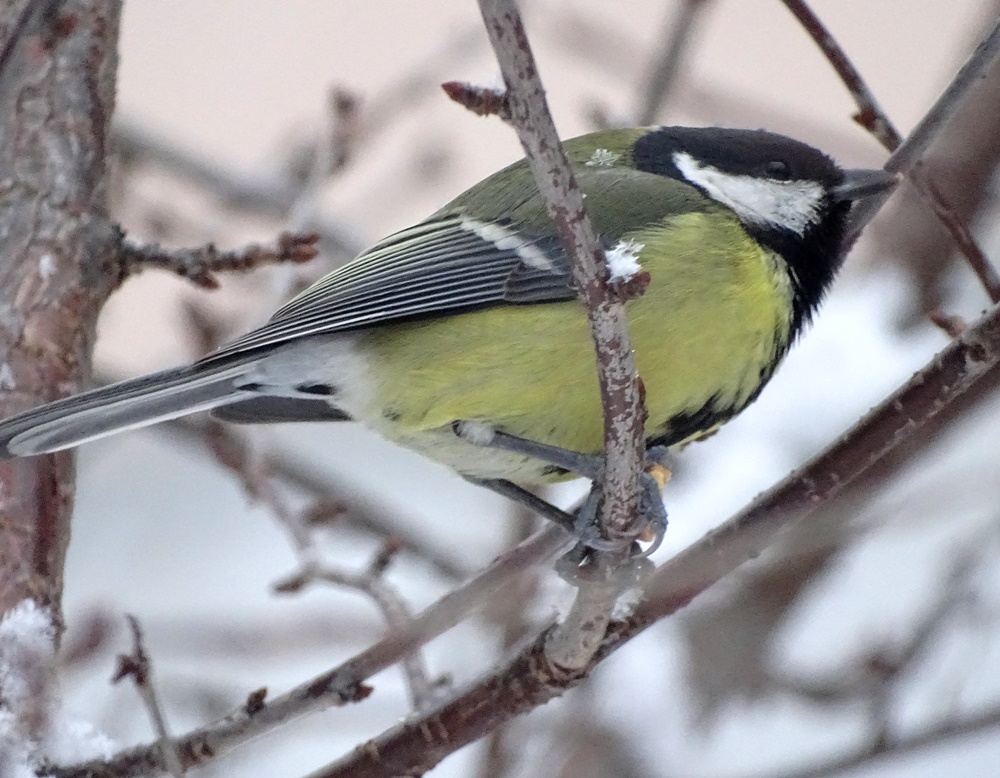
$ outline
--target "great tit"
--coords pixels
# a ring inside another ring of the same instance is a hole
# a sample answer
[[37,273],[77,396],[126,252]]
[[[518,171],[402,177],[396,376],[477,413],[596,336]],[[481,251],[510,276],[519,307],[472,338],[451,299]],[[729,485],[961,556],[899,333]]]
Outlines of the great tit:
[[[531,456],[483,446],[454,432],[458,422],[575,452],[599,455],[603,444],[603,424],[593,344],[566,258],[526,162],[521,160],[486,178],[417,225],[392,234],[292,299],[263,326],[194,363],[61,399],[0,422],[0,457],[23,457],[58,451],[113,433],[204,410],[233,423],[358,420],[390,440],[423,453],[472,479],[504,479],[525,487],[567,478],[566,470]],[[892,187],[894,177],[883,171],[844,171],[819,150],[771,132],[715,128],[660,127],[606,130],[567,140],[563,146],[606,250],[649,274],[646,291],[625,305],[648,414],[645,431],[648,444],[675,447],[711,433],[755,400],[813,314],[842,263],[844,232],[852,202]]]

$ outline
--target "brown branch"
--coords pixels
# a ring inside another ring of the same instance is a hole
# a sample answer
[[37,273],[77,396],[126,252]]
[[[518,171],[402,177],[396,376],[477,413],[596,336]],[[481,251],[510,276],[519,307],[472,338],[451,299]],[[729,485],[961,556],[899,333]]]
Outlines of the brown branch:
[[[995,66],[1000,52],[1000,20],[997,20],[984,38],[972,53],[945,90],[909,135],[895,150],[885,164],[885,169],[891,172],[903,173],[911,169],[956,114],[959,108],[973,90]],[[884,204],[890,193],[868,198],[859,203],[852,213],[852,223],[847,239],[847,245],[851,245],[867,224]]]
[[[57,3],[24,0],[0,4],[0,28],[4,35],[0,76],[0,181],[0,322],[0,419],[76,389],[89,376],[97,316],[115,281],[104,265],[115,260],[119,238],[107,219],[107,125],[114,106],[120,0],[67,0]],[[27,597],[59,613],[74,483],[73,463],[69,453],[49,457],[0,463],[0,614]]]
[[[300,194],[301,186],[278,176],[250,175],[223,167],[217,163],[181,149],[148,131],[127,123],[117,122],[112,133],[112,141],[125,165],[152,163],[175,176],[189,181],[203,188],[226,206],[283,219]],[[320,233],[324,251],[343,257],[353,257],[365,247],[345,227],[330,220],[314,218],[305,225],[308,230]]]
[[[897,150],[902,139],[877,101],[860,74],[836,40],[803,0],[781,0],[799,21],[821,49],[851,94],[858,107],[858,112],[852,118],[872,134],[890,152]],[[910,171],[911,181],[922,201],[930,207],[980,280],[993,302],[1000,302],[1000,278],[972,237],[961,216],[945,202],[945,198],[930,176],[914,162]],[[985,168],[980,157],[976,156],[976,167]],[[940,253],[935,253],[935,260],[939,259]]]
[[850,93],[858,108],[858,112],[851,118],[869,132],[890,152],[896,150],[903,140],[861,76],[840,45],[809,7],[805,0],[781,0],[787,9],[792,13],[820,48]]
[[221,252],[212,244],[196,248],[167,250],[155,244],[136,244],[125,242],[122,248],[123,276],[131,275],[149,268],[164,269],[187,278],[197,285],[207,289],[217,289],[219,284],[216,274],[226,272],[245,272],[265,265],[287,263],[303,263],[312,260],[317,254],[316,244],[321,237],[317,232],[303,234],[281,233],[274,248],[253,244],[239,250]]
[[514,716],[525,713],[555,697],[579,683],[586,675],[585,671],[561,670],[546,657],[547,634],[546,630],[511,661],[465,689],[460,694],[426,714],[395,727],[340,760],[309,774],[307,778],[369,778],[376,776],[390,777],[425,772],[438,763],[446,756],[496,728]]
[[561,146],[520,14],[514,0],[479,0],[480,11],[505,82],[504,109],[517,132],[528,163],[567,256],[571,259],[574,282],[586,312],[597,356],[597,368],[604,418],[604,465],[601,480],[602,503],[598,522],[605,535],[622,543],[620,552],[595,555],[590,583],[596,588],[588,593],[578,592],[578,603],[550,646],[550,660],[566,668],[588,664],[595,642],[571,639],[570,635],[601,634],[610,617],[617,588],[605,584],[616,579],[616,571],[628,562],[627,554],[637,530],[639,480],[644,459],[644,431],[645,411],[622,303],[609,283],[603,248],[584,207],[583,198]]
[[182,778],[185,771],[171,742],[163,710],[159,702],[152,675],[152,666],[145,648],[142,630],[137,618],[132,615],[126,615],[133,639],[133,648],[131,654],[118,656],[117,668],[112,678],[112,683],[117,683],[127,677],[132,679],[149,716],[157,738],[162,759],[166,769],[174,778]]
[[[921,161],[960,224],[972,225],[988,214],[990,206],[995,200],[992,182],[1000,157],[1000,135],[997,131],[997,117],[1000,113],[1000,66],[983,73],[974,99],[966,101]],[[954,264],[954,238],[943,223],[928,217],[926,194],[909,187],[902,187],[893,202],[892,221],[896,230],[878,230],[879,254],[891,257],[908,271],[915,285],[918,301],[913,318],[940,308],[947,295],[948,284]],[[983,26],[991,26],[996,20],[996,8],[991,12],[984,10]]]
[[918,161],[910,172],[910,178],[918,194],[924,202],[935,214],[971,267],[985,289],[993,303],[1000,302],[1000,276],[982,250],[975,241],[962,219],[928,171],[923,161]]
[[[207,763],[223,756],[237,747],[305,714],[361,700],[372,691],[362,683],[375,674],[395,664],[458,623],[524,576],[525,572],[550,559],[567,545],[568,535],[557,527],[548,527],[502,555],[475,577],[460,585],[416,616],[405,629],[391,633],[345,663],[261,704],[259,700],[249,710],[245,705],[219,720],[172,740],[185,768]],[[157,744],[129,748],[110,759],[52,768],[48,771],[55,778],[138,778],[164,769]]]

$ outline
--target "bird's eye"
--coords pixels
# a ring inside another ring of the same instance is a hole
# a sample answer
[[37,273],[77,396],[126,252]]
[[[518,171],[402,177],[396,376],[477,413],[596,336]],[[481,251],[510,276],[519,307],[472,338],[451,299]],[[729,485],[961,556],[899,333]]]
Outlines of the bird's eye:
[[772,160],[765,165],[764,169],[764,173],[768,178],[783,181],[788,181],[791,177],[791,173],[787,164],[781,160]]

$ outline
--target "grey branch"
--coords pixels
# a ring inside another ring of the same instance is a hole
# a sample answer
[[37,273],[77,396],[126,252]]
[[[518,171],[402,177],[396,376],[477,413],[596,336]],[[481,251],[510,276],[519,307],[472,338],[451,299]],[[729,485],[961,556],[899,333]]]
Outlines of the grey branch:
[[[636,531],[640,472],[644,461],[644,409],[623,306],[608,285],[603,247],[584,207],[583,198],[561,146],[521,17],[515,0],[480,0],[480,10],[505,81],[504,109],[516,131],[567,256],[572,260],[574,281],[586,310],[595,345],[604,419],[605,464],[601,486],[603,494],[600,522],[606,536],[624,541],[621,553],[596,555],[597,578],[612,578],[616,568],[628,563],[627,554]],[[609,619],[612,602],[580,592],[580,605],[571,612],[574,624],[566,624],[569,633],[581,634],[579,618],[585,619],[588,629],[599,635]],[[550,660],[563,667],[578,667],[589,663],[595,643],[564,639],[554,642]],[[602,587],[602,591],[614,591],[614,587]],[[593,607],[583,608],[584,601]]]

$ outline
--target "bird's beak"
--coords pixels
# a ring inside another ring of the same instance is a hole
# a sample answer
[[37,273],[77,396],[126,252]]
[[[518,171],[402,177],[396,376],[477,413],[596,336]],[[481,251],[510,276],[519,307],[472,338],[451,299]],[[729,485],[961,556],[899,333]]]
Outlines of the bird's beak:
[[845,175],[843,182],[831,188],[830,193],[831,198],[836,202],[859,200],[891,190],[898,182],[899,178],[897,174],[880,169],[875,170],[867,169],[850,169],[844,171]]

